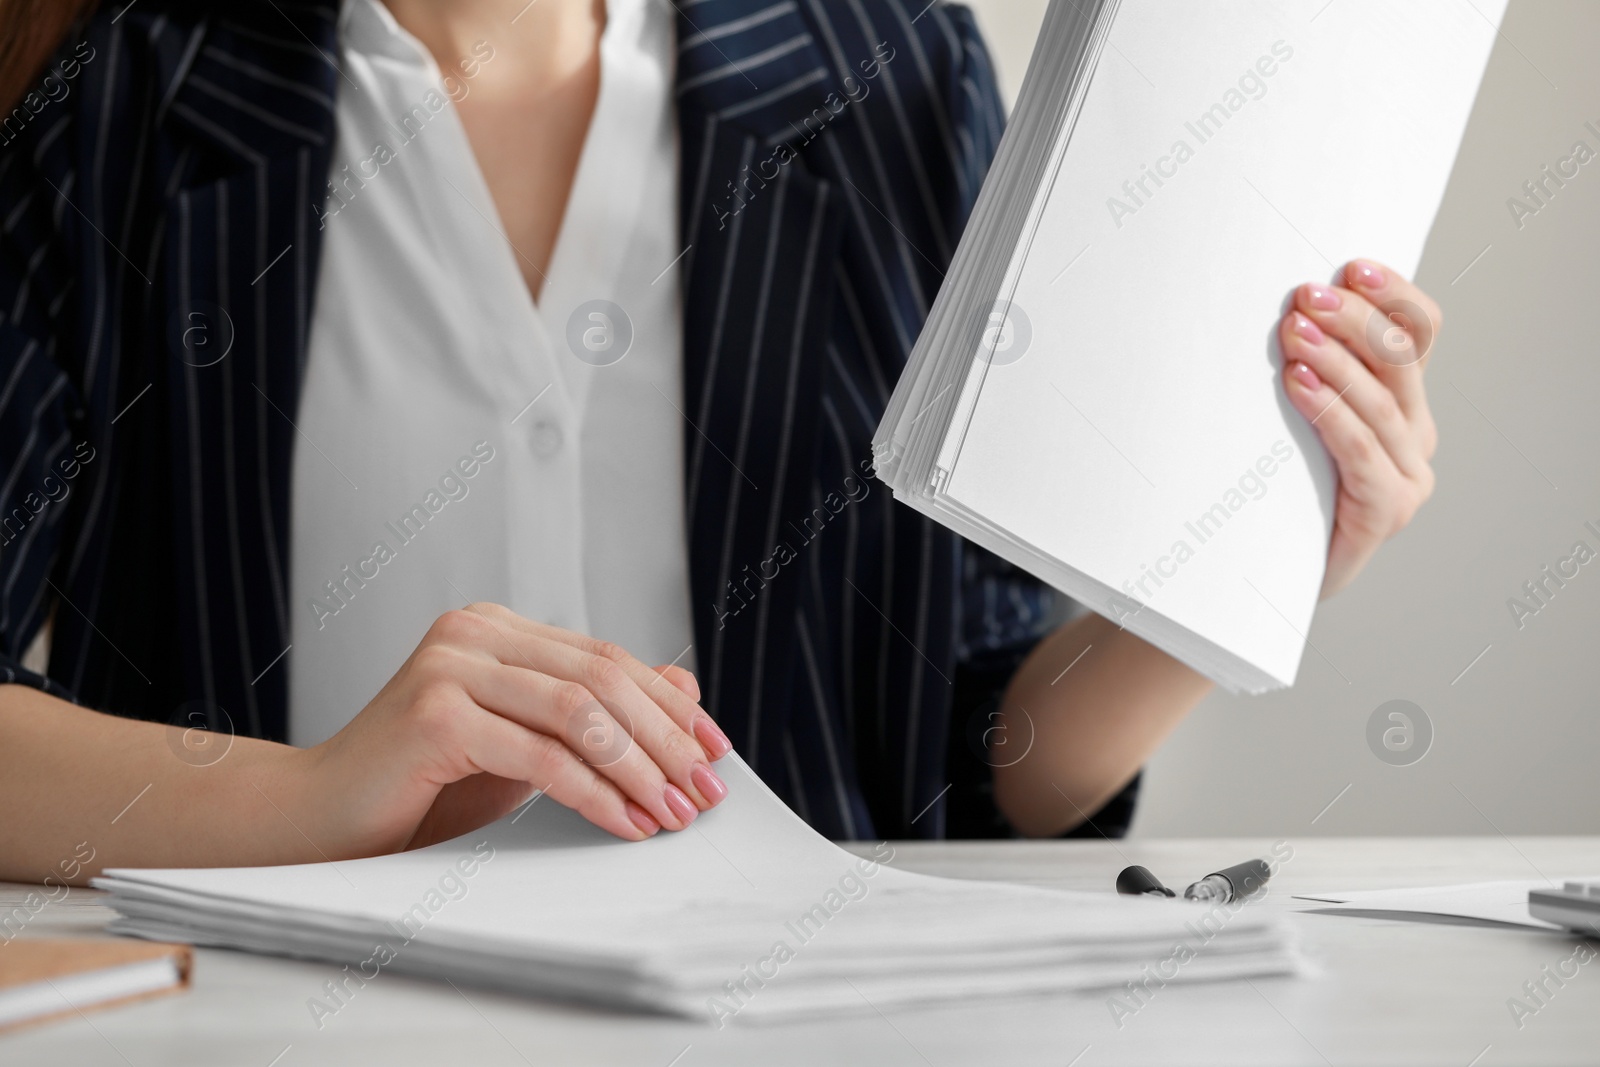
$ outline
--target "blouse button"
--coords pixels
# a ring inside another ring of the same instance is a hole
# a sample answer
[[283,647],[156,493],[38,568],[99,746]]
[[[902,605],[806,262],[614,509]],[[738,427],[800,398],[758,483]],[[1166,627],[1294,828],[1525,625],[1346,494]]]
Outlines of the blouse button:
[[531,449],[536,457],[549,460],[560,452],[563,442],[563,435],[559,423],[551,419],[541,418],[534,423],[531,429],[530,440]]

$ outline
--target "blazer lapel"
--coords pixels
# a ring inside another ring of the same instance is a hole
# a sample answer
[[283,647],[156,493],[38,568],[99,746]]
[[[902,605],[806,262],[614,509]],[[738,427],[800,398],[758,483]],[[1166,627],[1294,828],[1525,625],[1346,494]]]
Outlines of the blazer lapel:
[[682,234],[690,249],[686,259],[684,389],[690,566],[698,670],[707,706],[726,724],[734,743],[757,770],[780,759],[794,664],[798,566],[786,566],[787,523],[808,513],[826,337],[833,310],[833,266],[842,234],[843,206],[836,187],[814,175],[786,142],[829,94],[833,74],[795,8],[736,32],[727,27],[752,24],[749,5],[714,2],[680,9],[678,87],[682,158]]
[[189,65],[165,109],[184,180],[168,199],[163,239],[166,365],[178,554],[195,562],[179,568],[188,586],[177,593],[196,609],[183,615],[191,649],[187,685],[255,735],[284,739],[287,690],[283,659],[289,632],[287,589],[290,481],[299,390],[306,353],[320,244],[319,221],[335,132],[334,103],[338,87],[335,3],[241,4],[208,24],[187,57]]

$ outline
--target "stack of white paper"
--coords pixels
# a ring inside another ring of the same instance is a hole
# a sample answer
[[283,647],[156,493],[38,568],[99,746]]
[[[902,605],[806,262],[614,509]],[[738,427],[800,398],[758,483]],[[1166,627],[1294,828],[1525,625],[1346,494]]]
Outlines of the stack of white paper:
[[1282,920],[1250,905],[1208,908],[1178,901],[1066,892],[920,876],[859,859],[820,837],[783,805],[735,755],[718,765],[731,795],[687,830],[636,843],[618,841],[547,798],[472,835],[414,852],[355,861],[257,869],[113,870],[94,882],[119,914],[113,932],[343,963],[327,1011],[385,972],[394,971],[533,994],[702,1017],[719,1026],[734,1018],[773,1018],[828,1011],[867,1011],[945,999],[1042,993],[1145,982],[1152,973],[1165,982],[1293,972],[1297,961]]
[[[874,441],[879,472],[900,499],[1035,574],[1232,690],[1261,691],[1293,683],[1322,581],[1334,500],[1334,474],[1311,426],[1283,397],[1275,329],[1291,289],[1305,281],[1329,281],[1347,259],[1367,256],[1413,273],[1445,187],[1506,0],[1237,0],[1223,5],[1144,0],[1053,0],[1013,117],[947,276]],[[1418,309],[1385,308],[1415,322]],[[1388,320],[1369,324],[1380,341]]]

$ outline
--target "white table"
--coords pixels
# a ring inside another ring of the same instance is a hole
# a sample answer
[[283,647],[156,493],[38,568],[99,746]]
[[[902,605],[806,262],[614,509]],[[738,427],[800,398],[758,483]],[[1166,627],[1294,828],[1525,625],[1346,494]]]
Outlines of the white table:
[[[1013,1064],[1090,1067],[1108,1064],[1433,1064],[1480,1067],[1600,1063],[1600,959],[1585,966],[1518,1029],[1506,1001],[1572,953],[1577,940],[1555,933],[1304,914],[1292,920],[1320,973],[1314,977],[1162,988],[1118,1029],[1104,995],[1062,996],[784,1025],[733,1025],[719,1032],[702,1023],[596,1012],[382,974],[318,1029],[306,1004],[337,971],[335,967],[210,950],[197,952],[193,991],[0,1037],[0,1064],[288,1067],[312,1065],[617,1065],[663,1067],[871,1064],[875,1067]],[[1318,905],[1288,899],[1293,892],[1437,884],[1600,872],[1600,837],[1572,838],[1302,839],[1258,906],[1300,912]],[[898,844],[894,865],[922,872],[1109,891],[1118,869],[1141,862],[1173,884],[1269,850],[1262,840],[1169,841]],[[38,914],[22,935],[94,935],[110,917],[93,892],[76,891]],[[26,887],[0,884],[0,901],[9,909]]]

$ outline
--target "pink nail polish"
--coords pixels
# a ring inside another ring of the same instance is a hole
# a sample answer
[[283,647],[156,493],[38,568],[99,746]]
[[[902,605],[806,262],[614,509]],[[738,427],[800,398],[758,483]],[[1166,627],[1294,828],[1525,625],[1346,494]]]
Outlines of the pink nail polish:
[[690,774],[691,780],[697,789],[713,806],[727,796],[728,791],[726,786],[708,765],[702,764],[696,764]]
[[630,820],[639,830],[647,836],[651,836],[660,830],[660,824],[644,809],[630,800],[625,800],[625,809]]
[[678,787],[669,783],[664,787],[664,797],[666,805],[669,809],[685,827],[693,822],[698,813],[696,807]]
[[1305,388],[1309,391],[1315,391],[1321,388],[1322,382],[1316,373],[1305,363],[1296,361],[1292,363],[1289,370],[1291,375]]
[[733,749],[731,743],[725,734],[709,716],[701,716],[694,722],[693,733],[713,760],[719,759]]
[[1366,261],[1358,261],[1354,264],[1352,272],[1353,276],[1352,280],[1365,287],[1374,289],[1380,288],[1388,282],[1385,272],[1374,264]]
[[1313,345],[1321,344],[1325,338],[1323,332],[1314,322],[1304,315],[1297,312],[1293,316],[1292,327],[1293,332],[1305,341]]
[[1307,301],[1311,307],[1320,310],[1336,310],[1342,306],[1342,299],[1337,291],[1327,287],[1317,286],[1310,286],[1307,291]]

